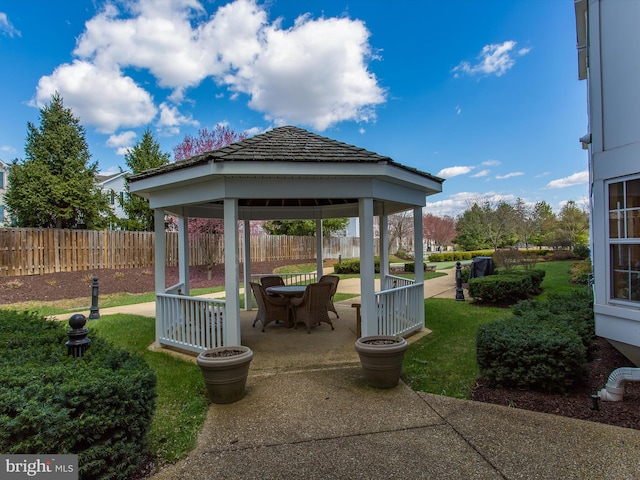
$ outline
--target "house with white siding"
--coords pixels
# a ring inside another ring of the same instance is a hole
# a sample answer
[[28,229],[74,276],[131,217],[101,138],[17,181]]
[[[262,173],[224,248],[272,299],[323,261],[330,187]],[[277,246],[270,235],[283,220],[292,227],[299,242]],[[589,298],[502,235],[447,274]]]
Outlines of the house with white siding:
[[587,103],[589,123],[587,132],[580,140],[589,153],[591,220],[591,245],[594,280],[594,307],[596,334],[607,339],[636,365],[640,365],[640,82],[640,56],[637,49],[640,44],[640,1],[602,0],[575,0],[579,79],[587,81],[588,98]]

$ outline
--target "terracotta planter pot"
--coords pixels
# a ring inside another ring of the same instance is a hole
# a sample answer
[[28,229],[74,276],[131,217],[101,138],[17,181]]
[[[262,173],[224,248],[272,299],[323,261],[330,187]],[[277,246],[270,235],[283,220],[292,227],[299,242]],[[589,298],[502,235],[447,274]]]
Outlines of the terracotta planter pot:
[[203,351],[198,355],[197,359],[211,402],[221,404],[232,403],[241,399],[244,394],[250,363],[253,357],[253,352],[250,348],[243,346],[234,346],[230,347],[219,347]]
[[355,344],[368,385],[377,388],[392,388],[398,385],[402,369],[404,356],[408,344],[404,338],[399,338],[392,336],[369,336],[359,338]]

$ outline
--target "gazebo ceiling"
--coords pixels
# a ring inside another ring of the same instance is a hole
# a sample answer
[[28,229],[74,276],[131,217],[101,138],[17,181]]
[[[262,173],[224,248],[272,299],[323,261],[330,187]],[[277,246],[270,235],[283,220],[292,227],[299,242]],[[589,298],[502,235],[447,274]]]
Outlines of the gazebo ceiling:
[[222,218],[224,198],[238,199],[239,219],[286,219],[358,217],[358,198],[373,197],[376,214],[389,214],[424,205],[426,196],[441,192],[443,179],[396,162],[391,159],[363,149],[320,136],[296,127],[289,126],[277,128],[226,147],[130,176],[130,191],[150,200],[150,205],[184,217]]

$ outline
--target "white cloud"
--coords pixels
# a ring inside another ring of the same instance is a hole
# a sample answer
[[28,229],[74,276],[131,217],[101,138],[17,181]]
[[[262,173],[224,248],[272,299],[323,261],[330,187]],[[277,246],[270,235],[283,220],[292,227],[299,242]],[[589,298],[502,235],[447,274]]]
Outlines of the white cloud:
[[495,179],[501,180],[510,178],[524,175],[524,172],[511,172],[504,175],[496,175]]
[[482,203],[487,202],[494,204],[502,201],[511,202],[516,198],[512,195],[504,195],[493,192],[477,193],[479,192],[460,192],[449,196],[446,199],[433,202],[427,202],[424,211],[436,215],[441,216],[448,215],[454,217],[461,215],[464,211],[468,209],[475,203]]
[[116,148],[116,153],[119,155],[125,155],[132,147],[137,134],[133,131],[126,131],[116,135],[111,135],[107,140],[106,145],[112,148]]
[[5,152],[11,154],[17,153],[17,150],[13,147],[5,145],[1,145],[3,146],[0,146],[0,150],[1,152]]
[[[198,0],[178,0],[170,2],[140,0],[110,3],[98,14],[88,21],[73,53],[77,58],[70,64],[60,65],[51,75],[41,78],[36,99],[40,105],[56,89],[86,124],[96,126],[100,131],[111,133],[120,128],[139,126],[149,123],[159,108],[161,116],[159,125],[174,133],[184,124],[192,124],[193,120],[177,111],[177,106],[188,98],[188,88],[197,86],[205,79],[213,79],[220,88],[227,88],[232,99],[248,98],[249,107],[260,112],[274,124],[292,123],[305,124],[323,130],[342,121],[370,122],[376,119],[375,107],[386,101],[386,92],[379,86],[375,75],[368,70],[368,62],[376,59],[369,44],[369,32],[362,21],[344,17],[312,19],[308,14],[298,17],[292,27],[283,30],[280,20],[269,23],[265,6],[253,0],[236,0],[219,8],[210,16]],[[158,108],[148,91],[132,78],[138,70],[150,73],[159,86],[171,89],[166,99],[158,99]],[[219,96],[221,92],[215,91],[211,98]]]
[[486,176],[489,174],[490,170],[486,169],[484,170],[482,170],[473,175],[471,175],[471,178],[477,178]]
[[21,37],[21,32],[15,28],[9,20],[5,12],[0,12],[0,33],[9,37],[15,37],[13,36]]
[[464,74],[472,76],[478,74],[487,76],[490,75],[501,76],[515,65],[515,58],[521,56],[525,55],[531,50],[528,48],[523,48],[514,51],[517,42],[511,40],[498,44],[490,44],[483,47],[478,57],[478,62],[473,65],[466,61],[463,61],[451,70],[456,78]]
[[177,107],[164,102],[160,104],[160,117],[157,126],[159,127],[161,134],[170,136],[178,134],[180,130],[180,126],[185,125],[199,126],[199,122],[195,120],[190,116],[183,115],[178,111]]
[[80,117],[82,123],[95,126],[101,133],[112,133],[123,127],[135,127],[149,123],[156,116],[156,109],[149,93],[137,85],[131,77],[125,76],[118,70],[108,70],[88,62],[76,60],[71,64],[62,64],[49,76],[41,77],[37,86],[36,105],[40,108],[50,101],[52,94],[56,91],[61,93],[66,107],[72,108],[74,114]]
[[483,164],[481,165],[488,166],[499,166],[500,164],[500,162],[496,160],[490,159],[481,163]]
[[461,114],[462,110],[460,106],[456,106],[455,109],[457,115],[460,115]]
[[452,167],[448,167],[441,170],[435,175],[443,178],[451,178],[457,176],[466,174],[473,170],[474,167],[466,166],[454,166]]
[[567,177],[562,178],[554,180],[548,183],[544,188],[547,189],[552,189],[563,188],[583,184],[589,182],[589,174],[587,170],[575,173]]

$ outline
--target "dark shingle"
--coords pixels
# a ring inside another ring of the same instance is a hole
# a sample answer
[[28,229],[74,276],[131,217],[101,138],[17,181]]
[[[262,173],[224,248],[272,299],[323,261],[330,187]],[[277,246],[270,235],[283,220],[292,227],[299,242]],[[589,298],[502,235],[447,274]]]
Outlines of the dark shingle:
[[374,152],[312,133],[306,130],[292,126],[283,126],[216,150],[204,153],[179,162],[169,164],[131,176],[131,181],[161,174],[166,172],[211,162],[256,161],[291,162],[334,162],[367,163],[387,162],[393,165],[435,180],[442,183],[442,179],[410,167],[407,167],[395,162],[389,157],[380,155]]

